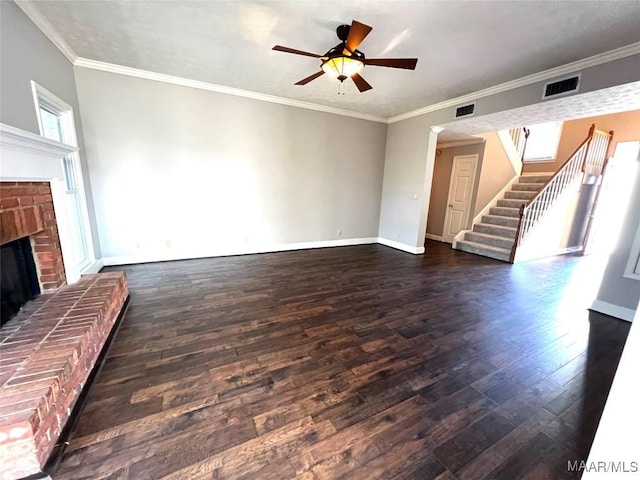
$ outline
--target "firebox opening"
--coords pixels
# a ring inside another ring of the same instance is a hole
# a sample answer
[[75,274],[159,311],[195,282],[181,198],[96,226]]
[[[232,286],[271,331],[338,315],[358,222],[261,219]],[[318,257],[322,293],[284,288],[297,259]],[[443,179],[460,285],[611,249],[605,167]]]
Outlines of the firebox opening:
[[25,237],[0,246],[0,292],[1,302],[0,325],[4,324],[17,314],[26,303],[40,294],[40,289],[35,262],[33,256],[29,238]]

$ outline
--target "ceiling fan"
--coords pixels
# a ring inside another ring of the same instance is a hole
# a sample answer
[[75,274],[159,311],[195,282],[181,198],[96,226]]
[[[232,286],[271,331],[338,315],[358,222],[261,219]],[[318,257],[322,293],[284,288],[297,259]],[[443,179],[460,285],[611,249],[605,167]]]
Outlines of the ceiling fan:
[[337,27],[336,32],[341,42],[323,55],[312,53],[278,45],[274,46],[273,50],[321,59],[321,70],[295,83],[295,85],[305,85],[326,73],[336,78],[341,82],[351,77],[360,93],[374,88],[358,73],[367,65],[415,70],[418,58],[378,59],[367,59],[362,51],[356,49],[372,30],[372,27],[354,20],[350,25],[341,25]]

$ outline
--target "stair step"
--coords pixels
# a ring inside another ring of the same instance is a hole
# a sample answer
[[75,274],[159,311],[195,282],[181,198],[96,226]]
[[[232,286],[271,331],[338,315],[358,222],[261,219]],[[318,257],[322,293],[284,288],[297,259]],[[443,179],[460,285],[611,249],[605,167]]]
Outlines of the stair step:
[[536,192],[534,191],[509,191],[505,192],[505,199],[516,199],[529,200],[535,196]]
[[501,216],[497,215],[484,215],[482,218],[482,223],[502,226],[514,228],[514,229],[518,227],[519,218]]
[[518,208],[519,209],[521,205],[522,205],[528,202],[526,200],[518,199],[502,199],[497,201],[497,206],[500,207]]
[[516,228],[486,223],[478,223],[473,226],[474,232],[497,236],[513,240],[516,234]]
[[519,218],[520,214],[519,212],[519,208],[499,207],[494,207],[490,208],[490,215],[496,215],[510,217],[514,217]]
[[473,242],[481,244],[486,246],[497,247],[506,249],[510,250],[514,242],[514,238],[506,238],[498,236],[486,234],[475,232],[466,232],[465,235],[464,240]]
[[552,176],[553,175],[521,175],[519,178],[518,182],[521,183],[541,183],[543,184],[547,182]]
[[543,184],[539,183],[516,183],[512,185],[512,191],[532,191],[536,192],[542,188]]
[[470,241],[463,240],[457,242],[456,249],[470,253],[479,255],[507,262],[509,261],[510,254],[510,250],[505,248],[493,247]]

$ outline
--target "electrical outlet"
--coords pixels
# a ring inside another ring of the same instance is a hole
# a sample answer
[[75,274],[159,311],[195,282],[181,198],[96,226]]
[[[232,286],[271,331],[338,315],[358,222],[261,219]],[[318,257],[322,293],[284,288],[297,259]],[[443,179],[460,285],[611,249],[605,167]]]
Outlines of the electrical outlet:
[[139,250],[141,246],[139,241],[135,243],[135,246],[136,250]]
[[341,237],[343,232],[342,231],[340,228],[337,232],[337,234],[340,238]]
[[168,239],[166,240],[165,241],[165,247],[167,248],[171,248],[172,246],[172,240]]

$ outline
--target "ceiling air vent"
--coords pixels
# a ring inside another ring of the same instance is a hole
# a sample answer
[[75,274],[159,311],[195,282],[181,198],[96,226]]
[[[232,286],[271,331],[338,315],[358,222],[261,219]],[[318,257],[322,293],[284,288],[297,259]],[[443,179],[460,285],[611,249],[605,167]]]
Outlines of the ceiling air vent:
[[456,118],[458,118],[470,116],[474,115],[475,109],[475,102],[470,104],[456,108],[455,117]]
[[580,75],[576,75],[565,79],[550,83],[545,84],[542,98],[545,99],[562,95],[572,92],[577,91],[579,87]]

